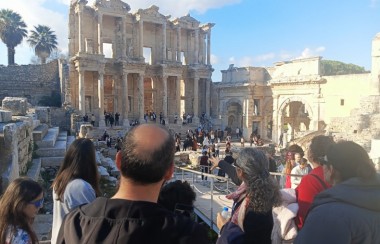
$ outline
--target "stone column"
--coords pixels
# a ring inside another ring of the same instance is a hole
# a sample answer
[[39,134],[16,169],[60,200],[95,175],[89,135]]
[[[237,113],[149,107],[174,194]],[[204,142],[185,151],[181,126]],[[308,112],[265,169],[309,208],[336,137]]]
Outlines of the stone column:
[[167,47],[166,38],[166,22],[164,22],[163,25],[162,29],[163,27],[163,60],[166,60],[167,59],[167,55],[166,51]]
[[98,13],[98,54],[103,54],[103,50],[102,33],[102,16],[104,16],[100,13]]
[[104,73],[100,71],[99,70],[98,77],[98,97],[99,105],[98,103],[99,109],[98,119],[99,121],[99,127],[105,127],[104,108]]
[[182,122],[182,117],[183,111],[181,111],[181,86],[180,88],[181,81],[181,77],[177,76],[176,79],[176,111],[178,115],[178,119],[177,124],[181,124]]
[[199,97],[198,98],[199,90],[199,84],[200,78],[196,77],[194,77],[194,82],[193,105],[193,114],[194,112],[193,123],[199,124],[199,105],[198,101]]
[[80,70],[78,71],[79,75],[79,87],[78,91],[79,99],[79,111],[83,116],[86,113],[85,108],[85,96],[84,79],[84,71],[82,70]]
[[195,31],[195,44],[194,63],[196,64],[198,63],[199,51],[199,31],[197,28]]
[[78,11],[78,40],[79,53],[83,52],[83,45],[82,24],[83,18],[82,20],[82,16],[83,10],[85,3],[81,1],[79,2]]
[[177,27],[177,62],[181,62],[181,27]]
[[144,121],[144,74],[142,73],[139,74],[138,89],[138,103],[139,115],[139,119],[140,123],[143,123]]
[[205,110],[206,115],[210,118],[210,101],[211,97],[210,93],[211,79],[206,79],[206,98],[205,96],[206,102],[206,112]]
[[123,111],[122,109],[123,126],[129,126],[128,114],[129,108],[128,91],[128,81],[127,76],[128,78],[128,73],[125,71],[124,70],[122,79],[123,83],[122,107]]
[[143,57],[143,20],[140,19],[139,24],[139,43],[140,53],[140,57]]
[[210,29],[207,34],[207,65],[210,65],[211,64],[210,60],[211,50],[211,29]]
[[168,104],[167,87],[167,82],[168,76],[164,75],[162,78],[163,82],[163,114],[164,118],[168,123]]
[[126,23],[125,25],[126,21],[126,17],[122,17],[121,19],[122,23],[121,22],[122,34],[122,58],[124,59],[126,57],[127,49],[126,50],[127,45],[126,38],[127,40],[126,35]]

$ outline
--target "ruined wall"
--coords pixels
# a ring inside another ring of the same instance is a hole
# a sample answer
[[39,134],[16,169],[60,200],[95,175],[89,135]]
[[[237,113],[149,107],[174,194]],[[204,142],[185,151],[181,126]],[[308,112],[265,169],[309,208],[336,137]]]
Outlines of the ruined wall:
[[60,79],[58,61],[56,60],[49,63],[38,65],[5,66],[0,66],[0,101],[7,97],[24,97],[28,98],[28,102],[34,105],[38,105],[38,101],[44,96],[50,96],[53,91],[60,93]]
[[8,184],[14,179],[21,175],[26,173],[28,164],[32,160],[33,144],[33,137],[32,133],[34,128],[32,116],[13,116],[11,121],[0,123],[0,157],[1,165],[0,169],[1,181],[1,189],[5,189]]

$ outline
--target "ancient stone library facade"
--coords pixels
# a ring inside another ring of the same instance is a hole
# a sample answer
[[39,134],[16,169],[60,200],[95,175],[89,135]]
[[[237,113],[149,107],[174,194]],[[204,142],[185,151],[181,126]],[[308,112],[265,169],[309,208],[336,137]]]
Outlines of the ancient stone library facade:
[[98,119],[100,125],[104,125],[104,112],[120,113],[124,125],[129,125],[129,120],[134,119],[143,120],[145,113],[154,112],[162,112],[164,117],[173,122],[175,112],[179,115],[185,112],[194,114],[193,121],[197,122],[201,111],[209,114],[211,75],[213,70],[210,64],[211,34],[212,24],[202,24],[190,16],[186,16],[172,20],[168,17],[161,14],[158,7],[152,6],[147,9],[141,9],[134,13],[130,13],[130,5],[119,0],[97,0],[93,6],[88,6],[86,0],[78,0],[71,3],[69,17],[69,52],[70,60],[69,87],[70,95],[67,99],[81,114],[94,113]]

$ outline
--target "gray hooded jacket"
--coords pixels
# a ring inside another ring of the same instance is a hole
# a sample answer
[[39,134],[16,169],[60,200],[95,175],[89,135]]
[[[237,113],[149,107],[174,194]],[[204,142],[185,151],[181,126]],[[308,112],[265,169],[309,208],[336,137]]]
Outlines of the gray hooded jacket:
[[305,225],[299,233],[294,243],[297,244],[301,243],[314,244],[343,244],[348,243],[353,244],[357,243],[366,244],[380,243],[380,176],[378,175],[377,179],[369,181],[363,181],[358,178],[352,178],[318,194],[315,198],[306,220]]

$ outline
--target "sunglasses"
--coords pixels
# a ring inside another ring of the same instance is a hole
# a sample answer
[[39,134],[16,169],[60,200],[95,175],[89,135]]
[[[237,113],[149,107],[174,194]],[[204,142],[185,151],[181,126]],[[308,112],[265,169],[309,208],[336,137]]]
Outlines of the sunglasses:
[[33,204],[36,208],[41,208],[42,207],[44,202],[44,198],[40,198],[42,199],[33,202],[29,202],[29,204]]

